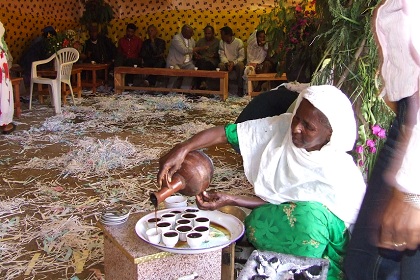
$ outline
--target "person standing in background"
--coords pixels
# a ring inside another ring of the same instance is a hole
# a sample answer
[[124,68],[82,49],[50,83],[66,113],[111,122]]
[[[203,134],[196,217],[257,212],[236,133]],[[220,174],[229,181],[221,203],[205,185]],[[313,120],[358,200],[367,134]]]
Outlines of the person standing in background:
[[16,126],[13,122],[14,106],[14,102],[13,89],[9,74],[9,67],[12,66],[8,64],[8,48],[4,39],[5,31],[4,26],[0,20],[0,126],[2,134],[9,134],[15,130]]
[[382,95],[392,102],[397,102],[397,109],[396,116],[388,132],[386,143],[380,152],[368,183],[368,187],[357,221],[355,225],[345,261],[345,270],[349,280],[364,280],[377,279],[392,280],[396,279],[409,280],[420,279],[420,254],[419,250],[420,240],[420,174],[418,170],[420,163],[420,129],[419,94],[420,72],[420,35],[418,28],[420,21],[420,2],[416,0],[386,0],[377,8],[374,20],[376,34],[382,57],[381,73],[384,84]]
[[219,67],[222,71],[226,71],[230,72],[235,71],[236,73],[236,78],[238,86],[238,96],[241,97],[244,95],[243,86],[243,76],[245,65],[244,67],[245,54],[244,45],[242,40],[235,37],[231,28],[227,26],[220,29],[221,35],[221,39],[219,46],[219,52],[220,60]]

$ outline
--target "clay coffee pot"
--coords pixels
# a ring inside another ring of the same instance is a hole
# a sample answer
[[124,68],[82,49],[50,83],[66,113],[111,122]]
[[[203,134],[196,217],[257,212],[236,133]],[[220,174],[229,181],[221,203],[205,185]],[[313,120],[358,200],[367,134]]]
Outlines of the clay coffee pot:
[[162,188],[157,192],[151,194],[150,199],[153,205],[157,207],[159,203],[164,201],[168,197],[178,192],[179,193],[188,196],[194,196],[199,194],[206,190],[210,183],[213,175],[214,169],[213,162],[204,152],[196,150],[188,153],[183,162],[180,169],[173,175],[170,182],[166,179],[162,184]]

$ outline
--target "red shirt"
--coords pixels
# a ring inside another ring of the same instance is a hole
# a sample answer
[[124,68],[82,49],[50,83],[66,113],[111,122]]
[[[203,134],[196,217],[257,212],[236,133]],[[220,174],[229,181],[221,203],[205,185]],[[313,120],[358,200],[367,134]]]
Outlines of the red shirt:
[[120,37],[118,44],[118,51],[122,53],[127,57],[125,58],[139,58],[142,45],[143,42],[141,38],[134,36],[130,39],[125,36],[121,38]]

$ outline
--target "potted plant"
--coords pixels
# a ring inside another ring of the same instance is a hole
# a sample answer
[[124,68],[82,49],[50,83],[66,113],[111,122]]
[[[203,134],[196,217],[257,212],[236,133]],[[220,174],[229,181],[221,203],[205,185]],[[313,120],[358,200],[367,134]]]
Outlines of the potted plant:
[[273,8],[268,14],[262,15],[258,29],[266,30],[268,40],[274,53],[270,54],[279,62],[278,66],[278,71],[280,75],[285,72],[289,81],[293,81],[310,82],[313,71],[315,70],[320,60],[319,53],[315,44],[313,44],[316,33],[320,26],[320,20],[315,9],[315,0],[303,0],[299,2],[290,3],[290,1],[284,0],[276,0]]
[[84,7],[84,11],[80,20],[81,24],[88,27],[94,24],[100,26],[100,29],[103,34],[107,34],[107,28],[110,22],[114,18],[114,14],[112,8],[108,3],[103,0],[81,0]]

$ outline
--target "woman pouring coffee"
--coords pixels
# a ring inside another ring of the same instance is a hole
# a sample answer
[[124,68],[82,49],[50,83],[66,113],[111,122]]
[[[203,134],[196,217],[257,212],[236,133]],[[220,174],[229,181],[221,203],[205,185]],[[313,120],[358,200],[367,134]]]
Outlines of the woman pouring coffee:
[[240,148],[245,174],[249,182],[254,186],[255,197],[238,196],[219,192],[204,192],[196,196],[197,204],[200,209],[214,210],[227,205],[234,205],[253,209],[245,221],[247,238],[257,249],[317,258],[323,257],[330,260],[328,279],[343,279],[342,262],[349,239],[349,227],[356,219],[365,191],[365,185],[361,174],[350,155],[345,152],[352,150],[356,137],[356,124],[351,103],[342,91],[332,86],[310,86],[300,94],[294,112],[272,117],[207,129],[176,146],[160,159],[160,168],[157,181],[161,184],[166,176],[171,177],[179,168],[188,152],[218,144],[227,143]]

